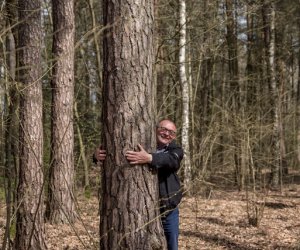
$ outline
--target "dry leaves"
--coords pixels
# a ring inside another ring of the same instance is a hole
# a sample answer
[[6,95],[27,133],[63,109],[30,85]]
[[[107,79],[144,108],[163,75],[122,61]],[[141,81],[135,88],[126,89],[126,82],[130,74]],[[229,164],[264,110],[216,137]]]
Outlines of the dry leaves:
[[181,224],[180,249],[243,249],[247,250],[258,249],[300,249],[300,196],[294,192],[288,192],[284,194],[273,193],[269,193],[265,198],[263,215],[259,227],[250,226],[248,222],[247,209],[247,197],[246,193],[230,192],[219,192],[212,199],[206,200],[200,197],[189,198],[184,200],[181,206]]
[[[230,192],[214,191],[208,200],[201,197],[184,198],[180,208],[180,235],[179,240],[180,250],[191,249],[240,249],[244,250],[265,249],[300,249],[300,186],[293,185],[283,193],[275,192],[271,192],[265,197],[263,215],[259,227],[250,226],[248,222],[247,211],[247,197],[246,193],[238,192]],[[89,199],[82,197],[78,197],[79,215],[79,219],[73,226],[67,225],[54,225],[46,224],[46,236],[48,248],[52,250],[75,249],[99,249],[99,239],[98,235],[99,229],[98,202],[97,198],[93,197]],[[0,238],[3,239],[4,228],[5,224],[5,207],[1,204],[0,229]],[[260,200],[255,203],[261,205]]]

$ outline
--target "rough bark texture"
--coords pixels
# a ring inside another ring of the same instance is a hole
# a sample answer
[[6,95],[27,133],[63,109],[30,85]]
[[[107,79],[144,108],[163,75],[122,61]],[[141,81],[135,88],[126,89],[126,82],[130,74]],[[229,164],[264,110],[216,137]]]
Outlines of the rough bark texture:
[[102,191],[100,233],[100,249],[165,249],[165,241],[159,218],[158,200],[157,175],[149,170],[149,166],[130,166],[123,154],[128,150],[137,149],[137,144],[141,143],[147,151],[155,150],[154,113],[152,99],[155,92],[153,88],[152,75],[153,53],[153,1],[122,1],[114,2],[106,0],[104,4],[104,24],[109,26],[105,33],[104,44],[104,94],[104,144],[107,151],[107,156],[104,166],[102,180]]
[[4,173],[6,180],[5,185],[6,193],[5,191],[6,205],[6,219],[4,241],[3,239],[2,249],[6,249],[6,247],[9,243],[11,239],[11,234],[10,236],[12,214],[13,198],[13,181],[15,177],[16,170],[17,164],[13,164],[15,163],[13,155],[17,155],[16,144],[18,143],[12,137],[18,135],[17,128],[18,120],[16,112],[18,105],[19,105],[15,87],[16,63],[16,54],[15,41],[13,33],[10,27],[12,19],[16,17],[15,12],[11,11],[12,8],[8,5],[6,5],[7,15],[8,13],[8,19],[7,26],[9,30],[8,34],[6,38],[6,51],[7,55],[6,60],[8,73],[7,78],[8,79],[7,83],[8,95],[5,100],[7,104],[8,113],[5,119],[6,120],[2,136],[4,136],[2,142],[4,141],[5,155],[3,155],[2,160],[4,160]]
[[[300,114],[300,53],[298,53],[298,74],[297,91],[297,96],[296,100],[297,106],[297,112],[299,112]],[[297,156],[298,164],[300,164],[300,118],[298,115],[297,120]],[[298,25],[298,38],[300,41],[300,19],[299,18],[297,23]],[[299,4],[300,4],[300,0],[299,0]]]
[[19,76],[21,96],[20,103],[20,160],[19,181],[17,197],[17,216],[15,246],[16,249],[45,249],[43,211],[43,173],[42,169],[43,143],[42,114],[42,105],[41,64],[41,10],[40,1],[30,0],[19,1],[19,16],[20,20],[19,29],[19,42],[18,46],[20,71]]
[[51,222],[58,223],[73,223],[76,217],[75,206],[73,194],[74,170],[73,153],[74,143],[73,114],[74,80],[74,31],[75,27],[74,20],[74,4],[73,0],[59,1],[61,0],[52,0],[53,10],[53,25],[54,29],[53,46],[53,52],[55,60],[53,68],[53,76],[51,84],[52,88],[52,120],[51,128],[52,132],[51,139],[52,140],[49,188],[49,193],[47,211],[47,217]]

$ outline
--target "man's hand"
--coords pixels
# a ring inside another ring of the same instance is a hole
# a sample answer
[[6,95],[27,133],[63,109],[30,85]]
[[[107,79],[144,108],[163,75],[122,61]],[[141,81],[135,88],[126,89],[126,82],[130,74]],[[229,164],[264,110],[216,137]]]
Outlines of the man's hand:
[[138,143],[138,147],[140,151],[127,151],[125,154],[125,156],[129,162],[129,163],[133,165],[138,164],[144,164],[151,163],[152,161],[152,155],[146,152],[143,147],[139,144]]
[[97,147],[94,153],[94,155],[98,162],[99,161],[104,161],[106,158],[106,150],[102,149],[101,148],[100,146],[98,149]]

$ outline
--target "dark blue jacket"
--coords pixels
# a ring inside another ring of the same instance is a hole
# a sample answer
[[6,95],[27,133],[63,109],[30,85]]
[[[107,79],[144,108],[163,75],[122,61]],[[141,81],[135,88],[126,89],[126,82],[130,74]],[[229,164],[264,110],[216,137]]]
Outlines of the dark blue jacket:
[[180,182],[177,173],[180,167],[180,163],[183,158],[184,153],[182,148],[173,141],[169,145],[162,149],[158,149],[157,153],[152,153],[152,161],[150,167],[158,171],[159,191],[161,210],[162,212],[171,209],[175,208],[180,202],[182,197],[182,192]]

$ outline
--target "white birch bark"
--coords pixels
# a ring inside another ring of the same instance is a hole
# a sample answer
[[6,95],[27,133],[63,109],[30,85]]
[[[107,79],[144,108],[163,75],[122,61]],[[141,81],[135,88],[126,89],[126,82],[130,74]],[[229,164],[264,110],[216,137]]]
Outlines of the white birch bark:
[[184,167],[184,184],[186,188],[189,183],[191,183],[191,164],[190,159],[189,136],[189,84],[187,79],[186,68],[186,4],[185,0],[180,0],[179,3],[180,8],[179,9],[180,36],[179,41],[179,67],[180,81],[182,89],[182,144],[185,154],[183,161]]

